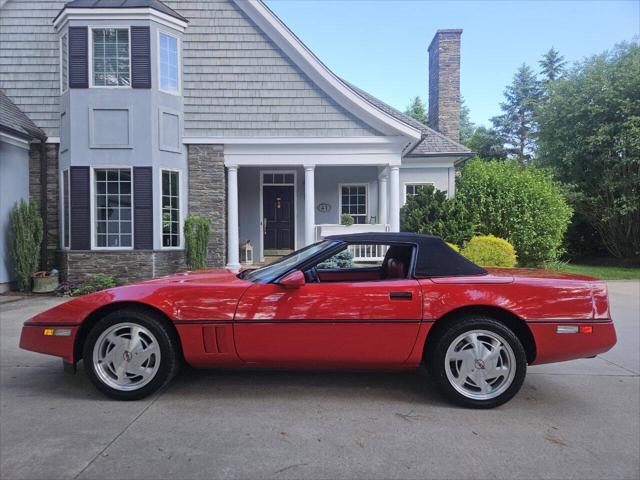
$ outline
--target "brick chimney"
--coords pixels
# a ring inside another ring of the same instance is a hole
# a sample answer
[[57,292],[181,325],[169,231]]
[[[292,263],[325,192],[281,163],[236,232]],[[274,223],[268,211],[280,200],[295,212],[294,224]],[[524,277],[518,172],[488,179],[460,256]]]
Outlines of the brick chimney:
[[462,29],[442,29],[437,31],[428,49],[429,55],[429,93],[428,122],[429,126],[455,141],[459,142],[460,136],[460,50]]

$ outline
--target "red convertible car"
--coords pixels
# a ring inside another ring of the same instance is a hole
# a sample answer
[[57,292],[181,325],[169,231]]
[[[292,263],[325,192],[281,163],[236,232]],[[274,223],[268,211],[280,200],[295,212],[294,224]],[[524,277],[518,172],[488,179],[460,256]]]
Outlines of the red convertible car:
[[[438,386],[450,399],[465,406],[487,408],[503,404],[515,395],[523,383],[527,366],[594,356],[610,349],[616,342],[605,283],[587,277],[553,274],[537,270],[499,269],[485,270],[464,258],[437,237],[403,233],[336,235],[297,251],[265,267],[236,273],[226,270],[184,273],[106,290],[79,297],[40,314],[25,322],[19,344],[24,349],[62,357],[67,370],[74,371],[79,359],[95,386],[109,396],[124,400],[139,399],[160,389],[175,376],[183,360],[195,368],[228,368],[363,369],[414,370],[424,363]],[[376,264],[362,263],[355,253],[364,251],[383,260]]]

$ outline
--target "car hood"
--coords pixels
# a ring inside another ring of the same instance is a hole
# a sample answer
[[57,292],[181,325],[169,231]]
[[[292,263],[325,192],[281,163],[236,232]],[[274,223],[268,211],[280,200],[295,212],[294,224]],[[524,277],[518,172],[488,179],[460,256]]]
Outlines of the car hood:
[[207,284],[212,285],[250,283],[237,277],[237,272],[227,269],[208,269],[204,270],[190,271],[144,281],[138,283],[138,285],[177,284]]

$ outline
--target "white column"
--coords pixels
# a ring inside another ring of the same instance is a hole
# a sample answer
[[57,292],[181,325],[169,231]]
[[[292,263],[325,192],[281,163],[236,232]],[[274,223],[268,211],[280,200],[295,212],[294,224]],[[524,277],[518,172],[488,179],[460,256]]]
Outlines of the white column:
[[390,230],[394,232],[400,232],[400,189],[399,166],[390,166],[390,187],[389,216]]
[[304,202],[305,208],[305,245],[309,245],[315,242],[315,189],[314,166],[304,166],[305,174],[305,198]]
[[226,168],[228,172],[227,179],[227,196],[228,218],[228,236],[227,245],[228,249],[227,268],[236,269],[240,269],[239,254],[239,222],[238,199],[238,166],[230,166]]
[[378,223],[383,225],[387,224],[388,220],[388,174],[386,170],[379,175],[378,180]]

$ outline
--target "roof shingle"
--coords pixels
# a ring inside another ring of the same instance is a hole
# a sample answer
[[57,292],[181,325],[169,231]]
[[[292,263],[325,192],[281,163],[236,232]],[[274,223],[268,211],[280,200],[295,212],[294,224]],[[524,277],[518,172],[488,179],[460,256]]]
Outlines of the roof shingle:
[[2,90],[0,90],[0,129],[28,139],[42,138],[46,137],[45,133],[23,112],[8,98]]
[[411,117],[390,106],[368,93],[344,80],[342,80],[347,86],[374,106],[404,123],[421,131],[423,137],[420,143],[404,156],[413,157],[440,154],[460,154],[460,156],[469,156],[473,154],[469,149],[457,142],[432,129]]

